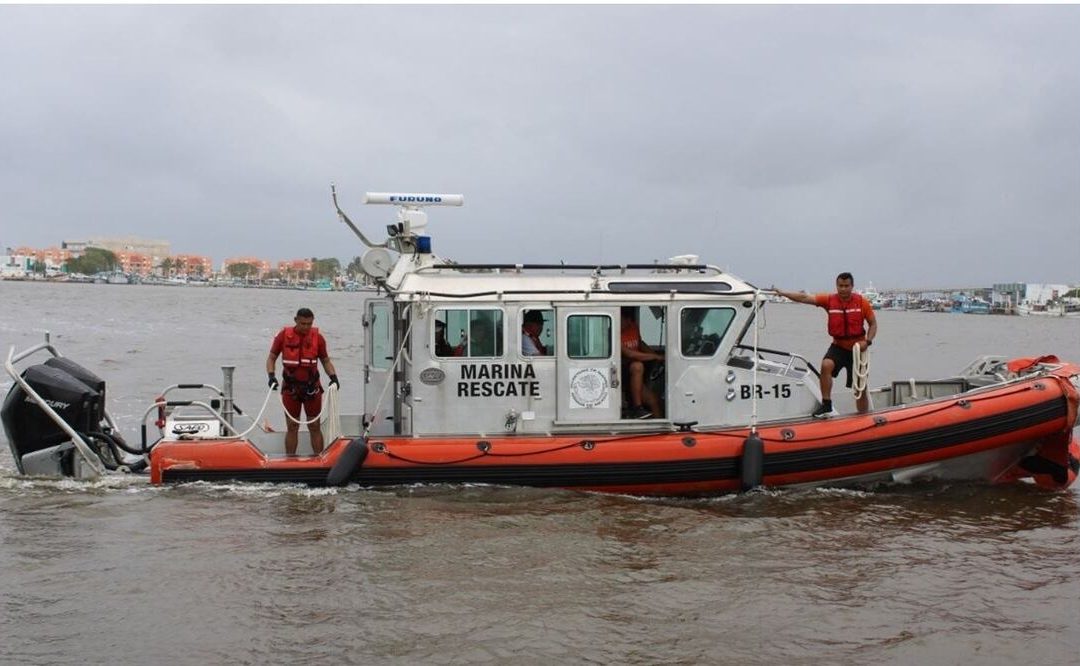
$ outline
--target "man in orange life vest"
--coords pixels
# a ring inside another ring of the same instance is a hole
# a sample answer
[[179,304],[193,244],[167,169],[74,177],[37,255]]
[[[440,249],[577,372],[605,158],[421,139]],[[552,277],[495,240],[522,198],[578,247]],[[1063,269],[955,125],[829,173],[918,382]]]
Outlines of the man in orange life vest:
[[[850,388],[852,384],[853,349],[857,344],[862,352],[870,346],[877,333],[877,323],[875,314],[869,302],[853,290],[854,282],[851,272],[842,272],[836,278],[837,293],[831,294],[808,294],[804,292],[788,292],[772,288],[778,294],[793,301],[823,307],[828,313],[828,331],[833,340],[822,361],[820,380],[822,404],[812,415],[816,418],[827,418],[836,415],[832,405],[831,394],[833,379],[839,375],[841,369],[847,368],[846,386]],[[869,409],[869,399],[865,390],[856,401],[857,411],[862,413]],[[869,324],[868,330],[864,330],[864,322]]]
[[[329,377],[331,386],[338,387],[339,383],[335,368],[328,355],[326,341],[317,328],[313,327],[314,314],[309,308],[300,308],[294,318],[295,326],[283,328],[274,338],[266,363],[269,386],[273,389],[279,388],[275,373],[275,366],[278,355],[282,356],[283,371],[282,402],[285,409],[292,419],[286,418],[287,430],[285,438],[285,450],[287,457],[296,455],[299,425],[294,419],[299,420],[303,409],[306,421],[322,413],[322,391],[317,364],[321,362]],[[318,456],[323,450],[323,437],[319,421],[316,419],[308,425],[313,453]]]

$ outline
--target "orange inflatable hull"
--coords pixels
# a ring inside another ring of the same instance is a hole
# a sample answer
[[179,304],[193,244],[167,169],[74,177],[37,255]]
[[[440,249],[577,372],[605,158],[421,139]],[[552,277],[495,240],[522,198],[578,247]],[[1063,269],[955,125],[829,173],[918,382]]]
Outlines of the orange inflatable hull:
[[[430,438],[391,436],[370,438],[361,464],[343,471],[348,482],[368,486],[426,483],[482,483],[562,488],[647,495],[705,495],[746,489],[749,476],[753,486],[850,485],[929,478],[1006,482],[1028,479],[1047,488],[1066,488],[1074,482],[1080,469],[1080,450],[1072,432],[1077,420],[1078,393],[1069,378],[1080,370],[1068,365],[1055,372],[943,399],[822,421],[807,419],[775,423],[757,429],[764,446],[755,458],[746,449],[749,428],[639,434]],[[247,440],[160,441],[150,453],[153,483],[203,481],[290,482],[321,486],[351,442],[344,438],[331,443],[320,456],[301,458],[268,457]]]

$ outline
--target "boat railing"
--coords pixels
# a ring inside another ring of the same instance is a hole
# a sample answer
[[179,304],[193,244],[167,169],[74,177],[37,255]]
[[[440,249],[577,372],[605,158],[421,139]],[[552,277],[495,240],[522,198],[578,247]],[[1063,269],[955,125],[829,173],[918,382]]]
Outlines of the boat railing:
[[[171,418],[178,432],[173,433],[180,439],[200,439],[199,435],[207,424],[205,418],[207,417],[221,425],[217,433],[205,433],[217,437],[228,431],[232,437],[240,434],[226,417],[222,416],[217,398],[212,398],[210,403],[198,399],[178,400],[166,400],[164,395],[177,390],[193,390],[206,389],[221,396],[221,391],[211,384],[175,384],[163,391],[143,413],[143,417],[140,421],[141,444],[145,453],[154,447],[148,446],[146,421],[152,412],[157,411],[158,417],[154,422],[163,439],[168,422]],[[176,409],[194,408],[185,414],[176,413]]]
[[709,273],[717,275],[725,274],[718,266],[707,264],[680,264],[676,263],[626,264],[509,264],[502,263],[480,264],[465,264],[444,262],[417,269],[417,273],[434,270],[453,270],[461,272],[500,272],[507,271],[518,273],[529,271],[558,271],[562,272],[573,271],[585,271],[600,277],[606,271],[624,275],[632,271],[642,271],[650,273]]
[[[818,369],[807,359],[801,355],[785,351],[757,347],[756,351],[758,355],[757,362],[758,370],[784,376],[800,378],[810,373],[816,376],[820,376]],[[742,359],[752,367],[755,348],[750,345],[738,344],[733,347],[732,355],[728,362]],[[800,368],[796,363],[802,363]]]
[[[247,415],[233,402],[230,389],[223,390],[212,384],[192,383],[181,383],[166,387],[144,412],[141,421],[142,451],[147,452],[153,446],[148,446],[147,427],[147,417],[156,410],[157,416],[155,423],[162,438],[166,436],[167,421],[171,418],[181,432],[173,432],[182,439],[199,439],[207,436],[237,438],[242,436],[233,423],[233,413],[250,420],[254,423],[258,421]],[[168,395],[178,391],[204,391],[210,394],[209,402],[195,399],[175,400],[167,399]],[[206,424],[205,416],[220,424],[222,429],[217,433],[207,433],[202,437],[198,436],[201,431],[184,432],[185,428],[189,429]],[[231,382],[231,366],[223,366],[227,387]],[[188,408],[187,414],[177,412]]]
[[[5,363],[5,370],[12,379],[43,412],[66,434],[70,437],[73,444],[85,461],[94,471],[98,475],[104,475],[106,470],[100,458],[79,433],[56,412],[29,383],[24,380],[15,368],[15,364],[39,352],[46,351],[56,358],[62,358],[62,354],[51,344],[50,332],[45,331],[45,341],[16,354],[14,345],[10,348]],[[12,442],[12,453],[18,460],[18,455]],[[106,418],[111,425],[112,422],[106,413]]]

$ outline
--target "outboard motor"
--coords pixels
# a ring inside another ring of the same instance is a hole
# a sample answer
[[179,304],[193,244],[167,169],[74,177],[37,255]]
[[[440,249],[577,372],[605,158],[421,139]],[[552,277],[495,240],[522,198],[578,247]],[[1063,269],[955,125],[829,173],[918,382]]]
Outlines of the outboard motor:
[[[90,446],[107,468],[114,469],[125,463],[119,448],[127,450],[118,434],[113,434],[105,421],[105,382],[88,370],[64,357],[54,357],[41,364],[28,367],[21,376],[30,388],[69,426]],[[35,400],[21,385],[16,384],[9,392],[0,411],[0,415],[18,470],[21,474],[83,478],[94,474],[92,469],[84,469],[84,461],[77,452],[71,437]]]

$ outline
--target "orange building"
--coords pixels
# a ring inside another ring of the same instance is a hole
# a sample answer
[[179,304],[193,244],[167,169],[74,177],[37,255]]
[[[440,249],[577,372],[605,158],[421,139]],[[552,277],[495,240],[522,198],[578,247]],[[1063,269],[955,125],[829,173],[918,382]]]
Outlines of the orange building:
[[309,259],[299,259],[295,260],[289,260],[279,261],[277,265],[277,270],[282,277],[308,277],[312,268],[312,261]]
[[262,278],[266,276],[270,271],[270,262],[266,260],[254,257],[236,257],[232,258],[228,258],[223,261],[222,270],[223,273],[228,273],[230,266],[238,264],[248,264],[256,267],[257,272],[255,277]]
[[173,273],[190,277],[209,277],[212,273],[212,261],[210,257],[199,255],[193,255],[181,254],[171,256],[173,269]]
[[116,251],[114,253],[120,265],[121,270],[126,273],[139,275],[144,277],[149,275],[152,271],[153,267],[153,261],[151,257],[142,253],[131,251]]
[[50,247],[43,249],[29,248],[31,247],[17,247],[11,254],[19,256],[33,257],[34,261],[43,263],[48,270],[61,270],[65,262],[72,258],[73,254],[70,250],[54,247]]

